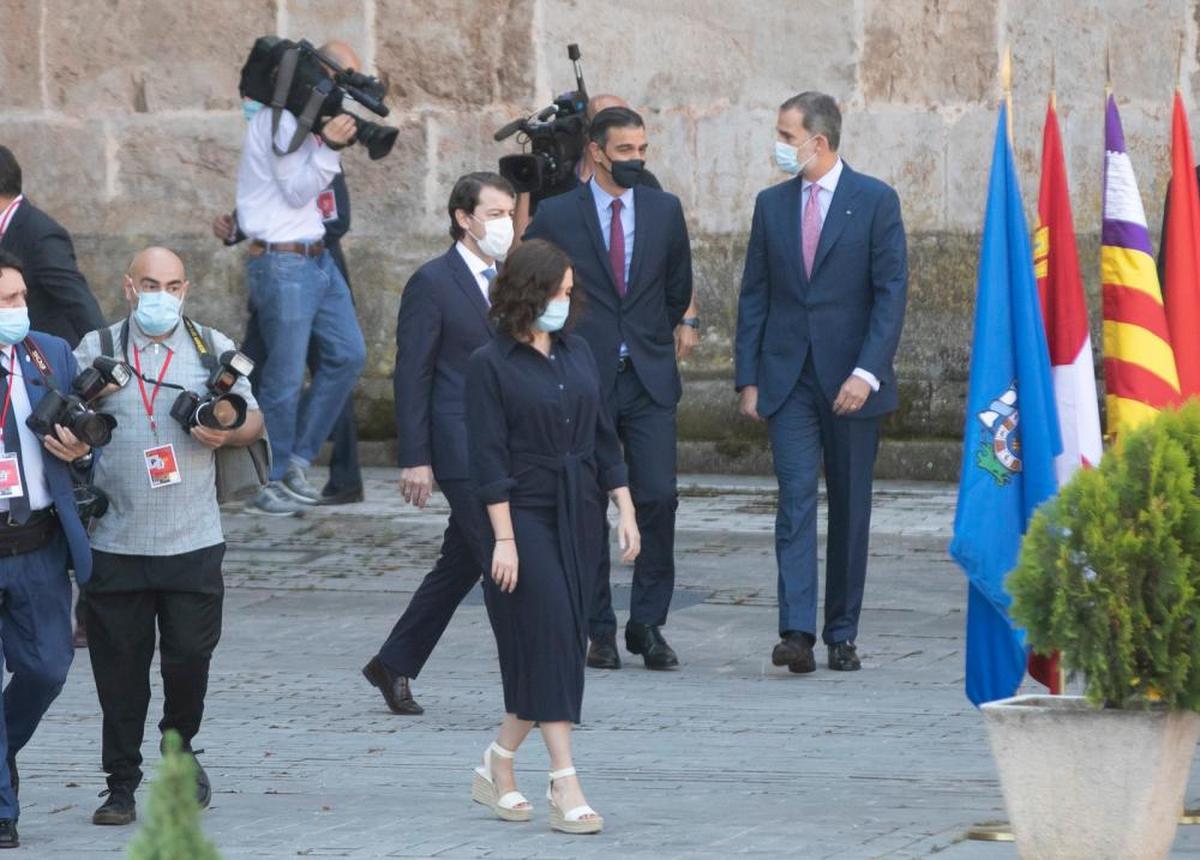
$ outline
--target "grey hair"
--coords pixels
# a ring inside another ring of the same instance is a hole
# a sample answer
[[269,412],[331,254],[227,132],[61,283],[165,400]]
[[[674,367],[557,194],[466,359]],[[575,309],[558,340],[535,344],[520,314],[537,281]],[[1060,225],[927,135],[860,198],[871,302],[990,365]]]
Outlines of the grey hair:
[[827,139],[830,149],[836,151],[839,147],[842,121],[841,112],[832,96],[813,91],[807,91],[787,99],[780,107],[780,111],[797,110],[802,113],[802,126],[811,135],[822,135]]

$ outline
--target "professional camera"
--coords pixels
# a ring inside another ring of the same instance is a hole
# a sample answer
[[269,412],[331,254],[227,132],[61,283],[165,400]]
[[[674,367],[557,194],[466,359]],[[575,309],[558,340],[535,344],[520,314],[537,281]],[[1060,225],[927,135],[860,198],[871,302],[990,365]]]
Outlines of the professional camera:
[[552,104],[535,115],[514,120],[494,133],[494,140],[499,142],[518,132],[523,135],[517,140],[524,146],[528,146],[531,152],[504,156],[499,161],[499,172],[520,192],[543,192],[561,185],[569,179],[584,151],[587,141],[587,123],[586,112],[588,100],[580,60],[581,55],[577,43],[567,47],[568,57],[573,62],[577,90],[561,94]]
[[344,109],[343,100],[348,97],[380,116],[388,116],[389,110],[383,102],[387,88],[375,77],[344,69],[337,62],[305,40],[294,42],[273,36],[264,36],[257,39],[241,72],[239,91],[242,96],[259,102],[272,109],[286,109],[297,118],[298,127],[288,148],[279,155],[295,152],[310,131],[320,132],[326,121],[337,115],[346,114],[352,116],[357,129],[355,141],[363,145],[373,161],[390,154],[400,129],[378,124],[349,113]]
[[239,379],[249,375],[254,367],[254,361],[236,350],[230,350],[221,355],[205,384],[207,391],[203,394],[188,391],[180,392],[171,408],[170,415],[188,431],[197,426],[220,430],[233,430],[242,426],[246,419],[248,404],[245,398],[230,391]]
[[52,388],[48,390],[26,421],[27,426],[39,436],[54,435],[55,424],[65,427],[81,441],[93,448],[107,446],[117,423],[113,416],[93,411],[91,404],[107,386],[112,385],[122,388],[132,379],[132,373],[127,365],[111,357],[101,356],[96,358],[91,367],[84,370],[72,381],[72,393],[64,394]]

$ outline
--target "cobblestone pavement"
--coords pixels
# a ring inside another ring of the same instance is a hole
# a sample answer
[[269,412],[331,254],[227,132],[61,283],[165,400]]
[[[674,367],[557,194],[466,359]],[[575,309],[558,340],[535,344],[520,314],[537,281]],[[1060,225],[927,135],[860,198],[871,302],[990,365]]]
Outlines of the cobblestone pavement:
[[[471,769],[494,731],[501,708],[500,679],[480,595],[469,597],[414,688],[427,713],[418,718],[392,716],[358,672],[388,631],[433,559],[447,508],[438,496],[423,513],[404,507],[392,487],[395,470],[370,470],[365,504],[315,511],[303,519],[265,520],[229,512],[225,631],[215,659],[200,747],[216,793],[203,825],[226,857],[385,857],[494,858],[775,856],[808,858],[943,857],[1011,860],[1012,846],[960,842],[965,825],[1003,816],[1001,797],[979,717],[962,696],[964,578],[946,555],[955,491],[946,485],[885,483],[877,489],[867,601],[860,644],[865,671],[792,676],[768,662],[776,628],[772,482],[749,479],[685,478],[679,517],[677,596],[667,635],[682,657],[680,672],[647,673],[633,657],[620,672],[589,672],[576,758],[590,802],[605,815],[607,829],[599,837],[567,837],[548,831],[544,790],[547,757],[535,733],[518,756],[519,782],[537,807],[533,824],[500,824],[469,800]],[[27,855],[42,858],[104,857],[122,852],[133,828],[97,828],[89,823],[101,787],[98,708],[87,655],[80,652],[66,688],[19,762],[25,807],[20,827]],[[1188,828],[1176,840],[1180,856],[1200,852],[1200,828]],[[145,748],[150,773],[158,757],[153,714]],[[621,568],[615,598],[628,600],[629,569]]]

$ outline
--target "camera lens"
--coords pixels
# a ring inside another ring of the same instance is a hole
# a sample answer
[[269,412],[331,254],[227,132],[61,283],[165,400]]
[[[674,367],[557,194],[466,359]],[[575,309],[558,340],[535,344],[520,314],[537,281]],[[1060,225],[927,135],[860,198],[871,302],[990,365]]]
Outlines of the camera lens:
[[112,436],[112,432],[116,425],[115,419],[110,416],[90,411],[77,413],[72,420],[69,428],[76,437],[91,447],[96,448],[102,447],[108,444]]
[[226,430],[238,429],[244,423],[248,406],[244,398],[237,395],[225,395],[203,402],[195,412],[195,422],[210,429]]

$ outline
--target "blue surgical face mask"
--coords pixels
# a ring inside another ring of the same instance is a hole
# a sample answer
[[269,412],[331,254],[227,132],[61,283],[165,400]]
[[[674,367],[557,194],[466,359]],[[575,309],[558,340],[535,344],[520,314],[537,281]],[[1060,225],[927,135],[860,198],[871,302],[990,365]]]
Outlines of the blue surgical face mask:
[[[782,172],[791,175],[799,174],[816,156],[815,150],[802,163],[798,158],[798,147],[776,140],[774,147],[774,159],[776,164]],[[800,145],[802,146],[814,138],[810,137]]]
[[243,99],[242,104],[242,109],[245,120],[250,121],[265,106],[257,101],[249,99]]
[[139,328],[146,334],[152,337],[164,335],[171,331],[180,321],[182,301],[171,294],[162,290],[139,293],[138,302],[134,315]]
[[563,328],[569,315],[570,299],[556,299],[550,301],[545,310],[535,322],[536,327],[542,332],[556,332]]
[[7,345],[14,345],[25,339],[30,329],[30,324],[27,306],[8,308],[0,308],[0,344]]

